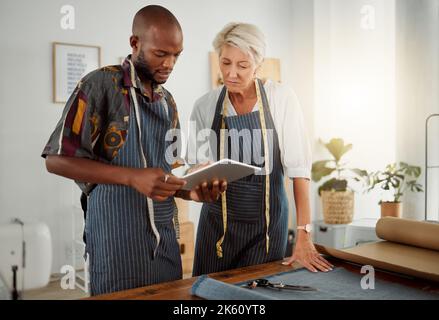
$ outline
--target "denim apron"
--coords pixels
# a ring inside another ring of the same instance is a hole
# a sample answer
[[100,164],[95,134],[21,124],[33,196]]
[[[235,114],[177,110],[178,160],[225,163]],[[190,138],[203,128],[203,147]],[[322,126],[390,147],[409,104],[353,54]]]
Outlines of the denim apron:
[[[266,240],[265,193],[265,183],[266,175],[252,175],[227,184],[227,228],[222,245],[223,257],[218,257],[215,247],[218,239],[222,237],[224,229],[223,223],[221,198],[213,203],[205,203],[202,208],[197,232],[193,276],[215,272],[282,259],[284,256],[287,242],[288,222],[288,202],[284,186],[282,165],[277,134],[269,108],[268,101],[262,84],[258,79],[257,84],[260,90],[264,115],[266,120],[266,127],[272,134],[269,142],[273,151],[270,160],[273,166],[270,174],[269,225],[268,232],[270,239],[268,249]],[[248,129],[251,133],[250,140],[255,139],[253,129],[261,130],[260,115],[258,111],[241,115],[227,116],[223,119],[228,130],[236,129],[237,131]],[[226,97],[226,88],[224,87],[217,102],[212,128],[216,135],[217,154],[219,155],[220,135],[223,102]],[[251,154],[254,141],[245,141],[245,137],[240,139],[239,152],[239,159],[242,163],[244,159],[251,159],[251,164],[257,166],[262,165],[254,162],[254,158]],[[260,145],[255,147],[260,155],[264,155],[263,140],[259,139]],[[230,140],[228,138],[228,158],[236,158],[231,153]]]
[[[162,202],[153,201],[131,187],[121,185],[99,184],[94,189],[89,197],[85,231],[87,240],[86,251],[89,256],[90,287],[91,295],[103,294],[182,278],[181,258],[173,222],[173,217],[176,211],[176,206],[173,196]],[[165,135],[172,126],[173,109],[168,107],[169,117],[164,107],[166,103],[165,99],[150,103],[131,88],[132,101],[130,110],[129,127],[126,140],[111,164],[117,166],[136,168],[144,168],[148,159],[147,167],[161,168],[166,172],[171,172],[171,165],[165,160],[165,153],[171,143],[165,140]],[[138,101],[142,101],[139,106]]]

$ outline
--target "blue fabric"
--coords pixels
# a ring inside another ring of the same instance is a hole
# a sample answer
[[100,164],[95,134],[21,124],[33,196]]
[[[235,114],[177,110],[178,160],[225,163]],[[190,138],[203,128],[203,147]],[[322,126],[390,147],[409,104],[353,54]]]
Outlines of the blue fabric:
[[202,298],[210,300],[233,300],[237,299],[242,300],[266,300],[275,299],[260,293],[247,289],[240,288],[234,285],[229,284],[210,278],[205,275],[199,277],[192,287],[191,293]]
[[300,291],[282,290],[258,287],[254,289],[248,289],[241,287],[249,281],[243,283],[239,283],[234,286],[222,283],[221,285],[217,283],[218,281],[208,278],[200,278],[192,290],[193,294],[206,299],[218,300],[223,299],[260,299],[262,295],[266,299],[295,300],[439,300],[439,293],[432,293],[375,278],[375,289],[361,289],[361,279],[366,274],[354,273],[342,268],[336,268],[327,273],[313,273],[305,269],[288,272],[266,277],[270,282],[275,283],[281,282],[285,284],[308,286],[314,287],[318,291]]

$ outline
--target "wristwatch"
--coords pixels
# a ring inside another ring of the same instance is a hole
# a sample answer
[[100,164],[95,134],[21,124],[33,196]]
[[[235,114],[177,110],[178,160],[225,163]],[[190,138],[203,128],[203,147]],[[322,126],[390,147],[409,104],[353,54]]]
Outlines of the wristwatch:
[[298,231],[299,230],[303,230],[307,233],[310,233],[312,231],[312,227],[311,224],[307,224],[302,226],[297,226]]

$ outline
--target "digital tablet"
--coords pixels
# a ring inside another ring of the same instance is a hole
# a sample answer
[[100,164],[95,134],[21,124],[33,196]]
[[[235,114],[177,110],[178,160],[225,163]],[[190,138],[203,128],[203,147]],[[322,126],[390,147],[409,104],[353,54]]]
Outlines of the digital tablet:
[[225,180],[229,183],[237,180],[249,175],[257,173],[261,171],[261,168],[243,163],[234,160],[228,159],[223,159],[194,172],[188,174],[180,178],[187,181],[187,184],[181,189],[186,190],[192,190],[198,185],[204,182],[210,182],[217,179],[220,180]]

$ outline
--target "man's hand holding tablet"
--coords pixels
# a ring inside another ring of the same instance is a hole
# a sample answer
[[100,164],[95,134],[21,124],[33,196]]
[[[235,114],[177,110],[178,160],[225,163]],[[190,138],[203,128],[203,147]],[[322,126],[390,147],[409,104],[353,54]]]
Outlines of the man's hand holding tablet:
[[188,170],[187,174],[180,178],[186,181],[186,184],[175,195],[188,200],[193,200],[199,202],[212,202],[217,201],[221,193],[227,190],[227,182],[231,182],[252,174],[259,172],[261,168],[242,163],[229,159],[223,159],[214,163],[208,163],[195,166]]
[[[217,200],[222,192],[226,191],[227,187],[227,181],[225,180],[214,179],[210,181],[204,181],[200,183],[190,190],[179,190],[175,195],[187,200],[192,200],[198,202],[213,202]],[[211,161],[207,163],[199,164],[192,167],[187,171],[187,175],[194,173],[212,164]],[[184,180],[184,177],[180,178]]]

